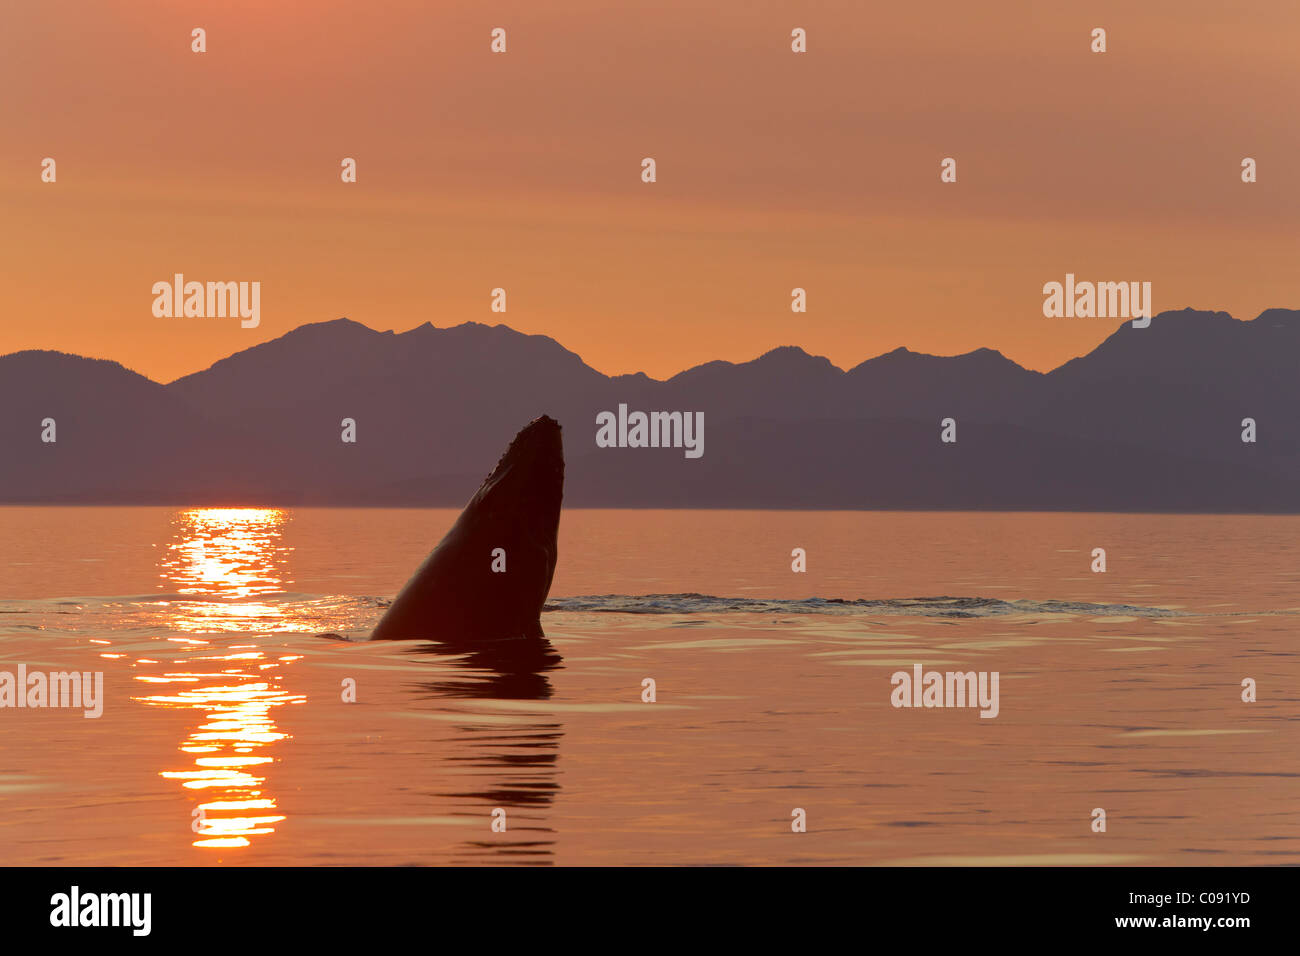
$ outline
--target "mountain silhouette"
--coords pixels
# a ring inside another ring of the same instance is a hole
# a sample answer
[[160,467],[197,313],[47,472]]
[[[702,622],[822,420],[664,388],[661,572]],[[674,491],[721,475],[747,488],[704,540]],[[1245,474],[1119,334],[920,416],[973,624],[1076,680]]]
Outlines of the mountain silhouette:
[[[1269,309],[1253,320],[1188,309],[1160,314],[1143,330],[1124,323],[1092,351],[1048,373],[1030,372],[990,348],[944,358],[898,349],[844,370],[795,346],[779,347],[749,362],[710,361],[660,382],[643,374],[605,376],[551,338],[473,322],[442,329],[427,323],[398,335],[344,319],[306,325],[164,386],[112,362],[41,350],[0,356],[0,501],[11,503],[147,503],[189,505],[464,505],[505,439],[538,414],[550,414],[565,427],[568,506],[1300,512],[1300,310]],[[704,412],[704,456],[689,460],[680,448],[597,448],[596,415],[622,405],[633,411]],[[957,443],[940,442],[940,420],[957,420]],[[41,442],[41,421],[57,421],[57,443]],[[1258,442],[1241,441],[1243,418],[1257,421]],[[340,441],[344,418],[356,421],[356,443]]]

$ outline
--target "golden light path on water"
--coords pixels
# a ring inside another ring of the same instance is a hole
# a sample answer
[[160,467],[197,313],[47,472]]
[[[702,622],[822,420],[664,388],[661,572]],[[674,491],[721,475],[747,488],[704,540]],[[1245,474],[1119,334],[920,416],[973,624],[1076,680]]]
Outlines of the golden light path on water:
[[173,538],[163,553],[159,586],[181,595],[193,595],[197,599],[168,602],[175,610],[174,627],[184,632],[245,631],[261,629],[284,631],[311,629],[308,622],[290,619],[283,606],[249,599],[261,595],[282,593],[293,581],[287,579],[287,561],[290,550],[281,543],[287,516],[279,509],[192,509],[179,513],[174,520]]
[[[168,611],[169,630],[195,636],[167,638],[181,656],[171,659],[178,667],[135,677],[141,683],[158,686],[159,693],[134,698],[148,705],[201,712],[202,719],[178,749],[193,758],[193,765],[159,771],[163,778],[179,781],[199,798],[192,816],[195,848],[236,848],[249,846],[251,837],[270,835],[285,818],[269,789],[266,773],[276,759],[267,751],[288,736],[276,727],[274,708],[306,702],[306,697],[285,692],[276,673],[302,655],[271,656],[256,643],[225,645],[199,635],[207,634],[311,630],[309,621],[296,619],[288,605],[256,600],[257,596],[284,592],[288,551],[281,543],[286,514],[278,509],[190,509],[175,516],[173,536],[163,551],[159,586],[178,595],[194,595],[196,599],[159,601]],[[148,658],[136,663],[160,664]]]

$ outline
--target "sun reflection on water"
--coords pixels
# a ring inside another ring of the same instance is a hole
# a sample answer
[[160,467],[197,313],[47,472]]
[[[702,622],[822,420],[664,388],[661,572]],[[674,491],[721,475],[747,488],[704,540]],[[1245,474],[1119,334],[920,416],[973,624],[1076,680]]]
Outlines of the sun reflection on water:
[[182,781],[182,786],[205,797],[197,806],[203,813],[196,818],[197,847],[248,847],[250,836],[273,833],[275,824],[286,818],[277,811],[276,799],[265,790],[267,779],[262,773],[275,759],[263,751],[286,737],[272,718],[273,707],[306,701],[304,696],[289,694],[269,680],[247,680],[248,675],[174,672],[147,679],[152,683],[169,682],[188,684],[170,693],[136,698],[151,705],[204,711],[205,721],[195,728],[178,750],[193,756],[194,767],[160,772],[163,778]]
[[[175,780],[198,796],[192,829],[198,836],[193,845],[204,849],[249,847],[250,837],[270,835],[285,818],[268,789],[266,775],[276,758],[267,751],[288,736],[275,725],[274,708],[306,702],[306,696],[288,693],[280,684],[279,670],[302,657],[290,654],[273,657],[257,643],[226,645],[198,637],[168,638],[178,656],[162,662],[144,658],[137,661],[165,668],[159,673],[135,675],[145,685],[167,685],[154,694],[134,698],[147,705],[202,712],[203,720],[177,749],[192,758],[193,764],[159,772],[164,779]],[[293,619],[283,604],[248,599],[283,592],[287,579],[287,557],[290,550],[281,543],[286,516],[280,509],[191,509],[176,515],[172,540],[163,550],[160,587],[195,599],[158,602],[168,610],[168,627],[186,634],[217,634],[311,629],[309,621]]]
[[172,602],[177,612],[173,621],[178,630],[189,632],[238,631],[261,629],[283,631],[310,631],[311,623],[294,617],[281,602],[256,600],[260,596],[281,595],[293,581],[289,578],[288,559],[293,549],[283,544],[283,532],[289,516],[281,509],[209,508],[180,511],[173,520],[173,539],[163,549],[159,588],[184,597]]

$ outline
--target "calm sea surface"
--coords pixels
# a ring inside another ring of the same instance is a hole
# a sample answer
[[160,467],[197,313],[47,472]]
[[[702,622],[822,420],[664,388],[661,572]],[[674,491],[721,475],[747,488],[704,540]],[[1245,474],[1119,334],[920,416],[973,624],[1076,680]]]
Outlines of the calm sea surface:
[[[481,655],[450,657],[415,643],[351,643],[314,636],[323,631],[362,635],[457,515],[454,510],[75,508],[0,508],[0,671],[102,671],[103,715],[93,720],[72,709],[0,708],[0,864],[253,864],[1082,863],[1183,864],[1300,863],[1300,517],[566,510],[551,603],[542,620],[555,656],[524,668]],[[999,672],[999,716],[983,720],[975,708],[892,708],[892,673],[923,669]],[[807,551],[807,573],[791,572],[793,548]],[[1105,548],[1106,573],[1092,573],[1094,548]],[[806,813],[807,833],[791,832],[796,807]],[[1106,810],[1106,832],[1092,831],[1093,809]],[[1242,702],[1243,679],[1255,680],[1257,701]],[[644,679],[655,681],[656,702],[642,702]],[[505,832],[491,829],[495,809],[505,811]]]

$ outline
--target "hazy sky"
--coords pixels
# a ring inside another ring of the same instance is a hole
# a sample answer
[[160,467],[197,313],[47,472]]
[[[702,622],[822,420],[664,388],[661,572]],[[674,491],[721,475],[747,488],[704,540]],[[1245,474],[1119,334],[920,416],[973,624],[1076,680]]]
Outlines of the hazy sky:
[[[606,374],[641,370],[660,378],[715,357],[743,361],[781,344],[797,344],[844,367],[898,346],[947,355],[989,345],[1030,368],[1047,369],[1091,348],[1119,324],[1113,319],[1044,319],[1042,285],[1073,271],[1080,279],[1151,281],[1155,310],[1192,306],[1252,317],[1269,306],[1299,307],[1300,129],[1300,4],[1292,0],[1039,0],[870,4],[855,0],[551,0],[439,1],[238,0],[182,4],[169,0],[12,0],[0,11],[0,352],[50,347],[113,359],[164,382],[305,323],[345,316],[381,329],[481,321],[552,336]],[[261,281],[261,327],[242,330],[237,319],[155,319],[151,285],[178,272],[198,281]],[[790,289],[808,290],[808,314],[790,312]],[[508,53],[489,52],[491,28],[507,29]],[[940,183],[940,159],[957,158],[958,182]],[[508,313],[489,312],[491,288],[507,289]],[[358,183],[340,182],[341,158],[358,160]],[[1108,53],[1090,53],[1092,28],[1108,30]],[[808,53],[790,52],[792,28],[807,29]],[[644,156],[658,161],[658,183],[640,182]],[[44,156],[57,160],[57,184],[39,181]],[[190,52],[192,28],[207,29],[207,53]],[[1239,164],[1257,159],[1259,182],[1242,184]]]

